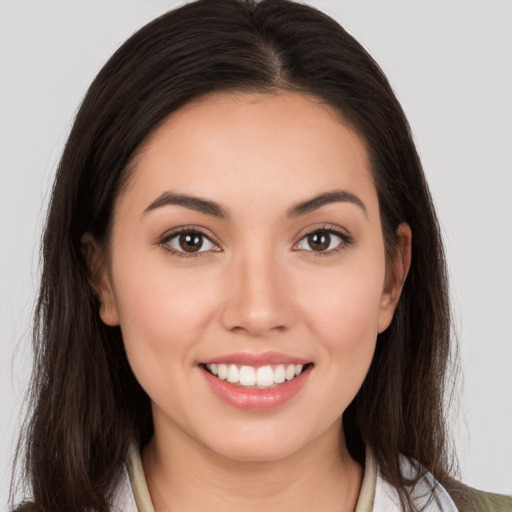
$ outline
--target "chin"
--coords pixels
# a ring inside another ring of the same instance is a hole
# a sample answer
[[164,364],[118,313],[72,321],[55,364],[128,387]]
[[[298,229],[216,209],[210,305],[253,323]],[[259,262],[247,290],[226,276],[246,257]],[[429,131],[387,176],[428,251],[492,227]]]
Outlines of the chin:
[[240,426],[226,430],[231,435],[223,435],[215,438],[203,439],[204,445],[219,456],[237,462],[270,462],[287,459],[312,447],[316,450],[329,438],[329,443],[332,447],[332,436],[336,438],[335,443],[339,442],[340,436],[341,420],[325,430],[319,432],[314,428],[301,430],[297,429],[297,421],[292,428],[285,428],[281,425],[277,426],[262,425]]
[[276,442],[249,443],[246,441],[245,443],[225,445],[216,447],[213,447],[213,451],[222,458],[228,459],[234,462],[262,462],[271,462],[285,459],[291,456],[300,449],[298,446]]

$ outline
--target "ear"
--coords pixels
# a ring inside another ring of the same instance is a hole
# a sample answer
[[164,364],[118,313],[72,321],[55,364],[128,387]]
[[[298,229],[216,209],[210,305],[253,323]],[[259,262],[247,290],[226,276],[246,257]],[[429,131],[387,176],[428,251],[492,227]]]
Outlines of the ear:
[[101,319],[106,325],[113,326],[119,325],[119,317],[117,309],[117,305],[109,271],[104,251],[90,233],[85,233],[81,239],[81,249],[89,274],[89,282],[100,302],[100,307],[99,314]]
[[381,299],[378,323],[378,332],[379,334],[388,328],[391,322],[403,288],[411,263],[411,255],[412,233],[409,225],[405,223],[401,223],[396,230],[397,244],[392,259],[386,272],[386,280]]

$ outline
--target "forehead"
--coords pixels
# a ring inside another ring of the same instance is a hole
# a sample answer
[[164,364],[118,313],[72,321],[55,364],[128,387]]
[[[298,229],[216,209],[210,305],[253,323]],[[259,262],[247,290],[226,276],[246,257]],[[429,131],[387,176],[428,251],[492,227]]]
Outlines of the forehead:
[[363,141],[335,110],[314,97],[290,92],[274,93],[212,94],[193,101],[171,115],[154,131],[141,148],[134,162],[133,175],[123,195],[128,195],[131,202],[148,201],[151,195],[156,196],[167,190],[213,198],[221,202],[236,201],[245,205],[281,202],[283,206],[331,189],[341,189],[376,200],[367,151]]

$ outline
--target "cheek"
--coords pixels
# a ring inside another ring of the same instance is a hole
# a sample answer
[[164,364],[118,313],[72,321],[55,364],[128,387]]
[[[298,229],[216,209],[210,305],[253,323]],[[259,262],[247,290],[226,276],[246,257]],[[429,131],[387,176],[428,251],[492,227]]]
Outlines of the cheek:
[[363,261],[358,261],[356,265],[348,265],[344,268],[336,269],[322,277],[315,280],[315,286],[309,286],[303,295],[304,309],[314,329],[319,331],[320,336],[334,348],[347,344],[363,342],[369,338],[375,339],[378,329],[378,321],[385,276],[385,265],[377,258],[366,266]]
[[336,379],[342,377],[346,386],[353,382],[357,389],[363,381],[373,356],[377,335],[377,328],[379,296],[374,293],[363,293],[358,287],[352,290],[347,286],[342,290],[338,290],[323,306],[309,311],[312,316],[316,313],[315,328],[318,336],[323,342],[323,349],[328,356],[331,372]]
[[316,280],[316,287],[310,287],[308,292],[304,296],[304,308],[305,320],[316,339],[321,340],[320,348],[325,364],[324,370],[328,385],[333,392],[333,400],[337,401],[339,410],[344,410],[356,395],[367,373],[374,354],[378,331],[378,323],[385,272],[385,265],[380,263],[380,259],[375,259],[372,264],[365,265],[360,261],[349,270],[332,272],[330,276]]
[[209,281],[211,272],[202,270],[173,268],[164,256],[150,258],[150,264],[143,263],[139,266],[131,265],[131,269],[121,263],[117,265],[118,275],[113,277],[116,284],[116,295],[121,324],[146,331],[155,335],[167,335],[171,334],[178,337],[192,326],[196,327],[204,321],[209,302],[214,296],[212,288],[204,285]]
[[215,295],[213,289],[204,287],[205,277],[201,272],[186,271],[176,272],[166,263],[165,258],[154,258],[152,265],[139,266],[137,272],[133,272],[121,264],[117,265],[118,273],[115,277],[117,304],[122,332],[127,355],[135,375],[144,387],[146,382],[168,381],[174,373],[171,369],[194,364],[194,347],[200,340],[213,316]]

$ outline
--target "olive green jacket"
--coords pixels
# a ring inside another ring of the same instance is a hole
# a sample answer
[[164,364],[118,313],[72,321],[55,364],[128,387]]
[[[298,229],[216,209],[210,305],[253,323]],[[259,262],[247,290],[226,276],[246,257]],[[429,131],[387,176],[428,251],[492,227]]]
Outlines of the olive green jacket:
[[453,486],[449,490],[451,496],[457,507],[459,512],[512,512],[512,496],[508,496],[485,492],[474,489],[464,485],[458,482],[454,482]]
[[[427,472],[413,488],[408,490],[413,500],[416,510],[424,512],[512,512],[512,497],[504,496],[478,491],[453,480],[446,489]],[[155,512],[147,486],[138,447],[133,443],[127,454],[123,478],[114,496],[114,501],[111,508],[112,512]],[[364,476],[355,512],[403,512],[398,490],[384,479],[380,473],[378,465],[370,449],[367,449]],[[408,458],[402,457],[402,467],[406,476],[408,472],[414,475],[415,465]]]

